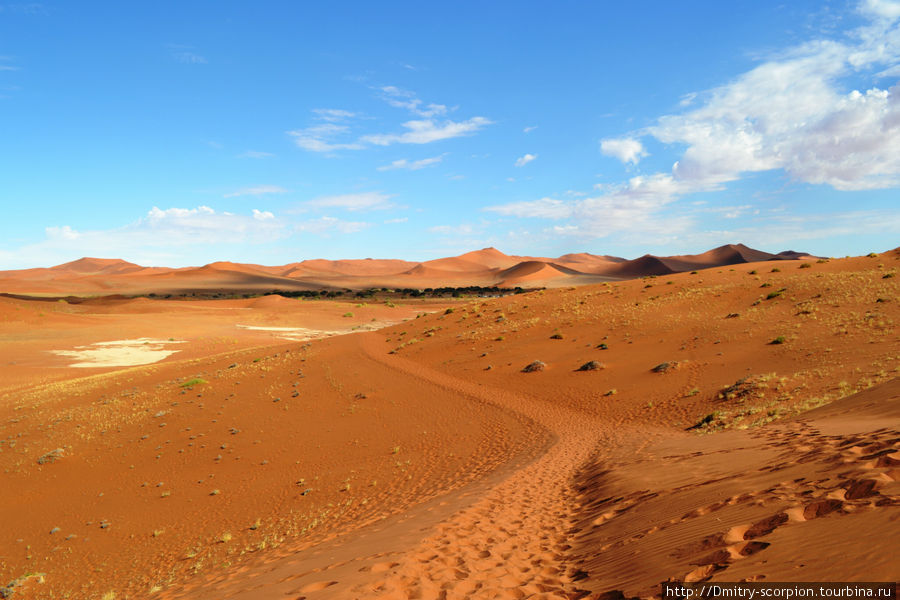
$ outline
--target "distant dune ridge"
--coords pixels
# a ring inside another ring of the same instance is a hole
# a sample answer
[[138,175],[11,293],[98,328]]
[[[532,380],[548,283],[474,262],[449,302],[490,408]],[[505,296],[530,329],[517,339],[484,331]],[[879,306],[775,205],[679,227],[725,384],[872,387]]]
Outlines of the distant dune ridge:
[[174,268],[142,266],[119,259],[84,258],[48,268],[0,271],[0,293],[67,293],[71,294],[177,292],[223,289],[236,290],[305,290],[329,288],[363,289],[372,287],[415,288],[451,286],[556,287],[644,277],[761,261],[810,259],[810,254],[790,250],[774,254],[750,248],[742,244],[728,244],[700,254],[661,257],[648,254],[632,260],[613,256],[575,253],[553,258],[508,255],[491,247],[456,256],[420,262],[392,259],[307,260],[280,266],[217,262],[199,267]]

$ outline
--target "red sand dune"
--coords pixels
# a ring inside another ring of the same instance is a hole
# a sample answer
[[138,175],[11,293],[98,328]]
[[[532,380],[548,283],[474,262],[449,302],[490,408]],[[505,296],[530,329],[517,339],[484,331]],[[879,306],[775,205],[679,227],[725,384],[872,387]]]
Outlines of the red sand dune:
[[[898,572],[892,536],[900,509],[900,391],[897,381],[900,251],[875,256],[825,261],[735,264],[728,268],[538,291],[500,298],[339,302],[266,298],[190,301],[101,299],[78,303],[0,298],[0,464],[8,493],[0,496],[0,586],[10,582],[22,597],[206,599],[335,598],[624,598],[653,596],[662,580],[765,581],[895,580]],[[179,352],[151,365],[74,369],[48,351],[125,338],[183,339]],[[290,327],[360,333],[296,342],[277,337]],[[526,278],[550,269],[576,279],[559,268],[536,261],[513,272]]]
[[[516,286],[520,281],[535,286],[556,287],[597,283],[613,279],[628,279],[760,261],[810,259],[808,255],[791,251],[773,255],[738,244],[720,247],[698,255],[659,257],[648,255],[632,260],[586,253],[567,254],[555,259],[507,255],[494,248],[487,248],[452,257],[418,263],[391,259],[333,260],[315,259],[279,266],[217,262],[201,267],[174,269],[159,267],[143,267],[115,259],[85,258],[56,267],[15,271],[0,271],[0,293],[89,295],[98,293],[111,294],[181,293],[220,288],[236,291],[329,289],[334,288],[364,289],[374,287],[398,287],[421,288],[448,285],[463,286]],[[535,263],[544,263],[543,276],[521,279],[511,271],[519,266],[523,272],[531,273]]]

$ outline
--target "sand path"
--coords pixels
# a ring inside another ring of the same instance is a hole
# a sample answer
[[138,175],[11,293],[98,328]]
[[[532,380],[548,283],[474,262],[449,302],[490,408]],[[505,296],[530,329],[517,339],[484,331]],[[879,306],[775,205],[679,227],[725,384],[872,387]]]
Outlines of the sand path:
[[469,396],[480,397],[536,421],[553,434],[555,442],[546,453],[486,491],[479,500],[439,524],[434,532],[403,556],[397,557],[395,566],[382,576],[354,586],[347,593],[333,596],[351,598],[516,598],[568,598],[578,595],[566,559],[570,531],[574,522],[571,481],[575,472],[593,453],[601,433],[595,421],[568,408],[505,391],[467,382],[401,358],[383,359],[376,349],[369,349],[373,358],[410,376],[424,378]]
[[545,401],[463,380],[395,355],[387,355],[375,337],[358,336],[367,356],[401,377],[423,379],[451,393],[462,394],[477,402],[489,402],[532,422],[534,434],[530,449],[474,484],[416,506],[412,510],[291,554],[269,556],[222,576],[211,575],[206,583],[194,581],[187,586],[162,592],[161,598],[205,598],[250,600],[279,597],[296,599],[389,598],[399,599],[462,598],[579,598],[572,568],[565,561],[574,522],[574,493],[570,485],[575,472],[595,451],[601,437],[615,435],[588,415]]

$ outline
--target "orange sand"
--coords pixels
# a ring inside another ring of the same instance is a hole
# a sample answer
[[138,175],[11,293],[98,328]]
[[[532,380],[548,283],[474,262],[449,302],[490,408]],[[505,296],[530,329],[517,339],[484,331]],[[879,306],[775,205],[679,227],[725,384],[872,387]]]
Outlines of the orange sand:
[[[174,302],[139,300],[68,304],[0,299],[0,461],[9,493],[0,502],[0,584],[37,572],[18,587],[24,597],[119,598],[523,598],[640,597],[654,595],[663,580],[895,580],[900,573],[892,536],[900,513],[900,406],[897,271],[900,253],[893,251],[873,258],[764,262],[507,297],[385,306],[277,299]],[[149,366],[74,370],[46,351],[137,337],[185,340],[177,353]],[[280,340],[281,328],[345,331],[371,324],[400,322],[382,329],[307,341]],[[541,360],[545,369],[523,374],[523,366]]]

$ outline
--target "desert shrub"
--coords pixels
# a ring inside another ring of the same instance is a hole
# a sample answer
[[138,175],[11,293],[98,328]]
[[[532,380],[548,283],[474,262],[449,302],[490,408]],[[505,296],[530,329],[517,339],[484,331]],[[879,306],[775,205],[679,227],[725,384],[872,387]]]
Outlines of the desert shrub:
[[207,381],[201,378],[193,378],[181,384],[181,387],[192,387],[196,385],[200,385],[208,383]]
[[786,338],[783,336],[778,336],[769,343],[772,345],[778,345],[783,344],[786,342]]

